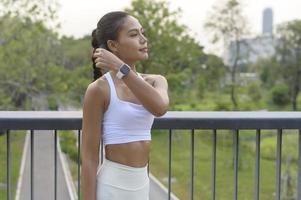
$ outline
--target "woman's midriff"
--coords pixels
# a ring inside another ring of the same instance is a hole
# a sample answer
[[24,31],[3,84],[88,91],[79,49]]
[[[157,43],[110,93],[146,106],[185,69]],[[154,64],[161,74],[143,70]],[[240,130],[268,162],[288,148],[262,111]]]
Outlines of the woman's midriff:
[[133,142],[121,144],[112,144],[106,145],[105,149],[106,153],[106,159],[115,162],[125,165],[133,167],[143,167],[147,165],[149,157],[150,147],[150,141],[136,141],[138,142]]

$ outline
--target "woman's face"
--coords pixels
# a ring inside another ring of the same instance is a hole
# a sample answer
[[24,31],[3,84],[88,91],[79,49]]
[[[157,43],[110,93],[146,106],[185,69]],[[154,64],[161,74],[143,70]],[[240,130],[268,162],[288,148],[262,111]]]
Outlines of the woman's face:
[[131,16],[126,17],[126,18],[118,35],[117,44],[116,46],[117,52],[116,51],[117,56],[121,58],[124,62],[129,63],[135,63],[136,61],[140,61],[148,59],[148,55],[147,40],[144,34],[144,31],[141,25],[137,19]]

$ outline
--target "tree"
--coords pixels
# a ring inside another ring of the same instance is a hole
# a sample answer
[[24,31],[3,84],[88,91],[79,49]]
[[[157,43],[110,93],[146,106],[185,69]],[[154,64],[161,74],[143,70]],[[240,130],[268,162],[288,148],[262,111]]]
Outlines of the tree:
[[7,15],[20,17],[19,18],[29,19],[34,22],[38,22],[43,24],[45,25],[50,29],[54,29],[59,27],[59,23],[57,21],[58,18],[57,11],[59,7],[59,3],[55,0],[17,0],[19,1],[13,0],[0,0],[0,6],[6,7],[0,12],[0,16]]
[[171,95],[172,104],[187,102],[187,95],[191,95],[192,89],[197,89],[197,79],[204,77],[197,74],[203,74],[201,66],[204,62],[203,56],[204,58],[203,48],[187,33],[188,31],[187,27],[178,23],[177,18],[181,12],[180,10],[170,11],[168,7],[168,3],[165,1],[137,0],[133,0],[131,6],[131,7],[125,10],[138,19],[144,28],[148,39],[148,44],[150,48],[150,59],[147,61],[139,64],[143,73],[157,73],[165,75],[168,79]]
[[290,101],[292,105],[292,108],[294,111],[297,110],[297,98],[300,91],[301,77],[301,20],[295,20],[293,21],[287,22],[280,25],[277,30],[279,41],[277,45],[276,52],[276,56],[279,61],[280,65],[280,73],[284,81],[289,88],[290,96]]
[[72,38],[74,37],[69,37],[63,36],[60,40],[61,46],[63,53],[63,60],[65,68],[70,69],[70,70],[75,69],[78,67],[85,66],[89,64],[92,66],[91,57],[92,53],[91,40],[90,36],[85,36],[81,38],[77,39]]
[[61,93],[66,88],[64,83],[60,79],[63,72],[62,61],[60,45],[57,33],[46,27],[44,19],[52,20],[54,10],[49,9],[45,11],[43,6],[49,5],[48,9],[52,5],[50,1],[18,1],[2,0],[0,3],[7,8],[0,18],[0,43],[1,47],[0,52],[0,72],[1,76],[0,85],[0,101],[1,109],[35,109],[31,101],[41,95],[58,94],[53,92],[55,88],[59,88]]
[[247,27],[246,18],[242,14],[241,3],[237,0],[227,0],[219,7],[215,7],[213,13],[209,15],[205,27],[209,32],[212,36],[212,43],[222,42],[225,48],[231,48],[231,59],[229,63],[226,63],[227,70],[230,72],[231,78],[231,100],[236,110],[238,105],[236,97],[236,85],[237,83],[236,78],[237,74],[237,70],[241,56],[241,42],[243,38],[247,35],[248,31]]
[[275,56],[268,58],[264,58],[257,60],[258,61],[250,66],[251,69],[249,70],[257,74],[258,74],[264,88],[265,89],[269,90],[276,84],[282,83],[281,78],[281,74],[279,73],[280,67],[279,63],[275,57]]
[[222,81],[225,75],[225,67],[223,62],[222,59],[217,56],[212,54],[208,54],[206,57],[205,62],[205,64],[201,67],[204,68],[205,80],[206,84],[206,88],[210,89],[211,91],[220,89],[222,84]]
[[61,57],[61,53],[58,40],[56,35],[47,29],[40,23],[34,23],[28,19],[23,20],[18,17],[14,17],[6,15],[2,19],[0,37],[2,41],[0,53],[0,70],[1,78],[0,82],[1,92],[7,100],[7,104],[13,104],[15,108],[24,109],[32,109],[31,104],[31,100],[37,96],[50,92],[53,88],[53,84],[60,76],[60,72],[64,69],[60,67],[62,62]]

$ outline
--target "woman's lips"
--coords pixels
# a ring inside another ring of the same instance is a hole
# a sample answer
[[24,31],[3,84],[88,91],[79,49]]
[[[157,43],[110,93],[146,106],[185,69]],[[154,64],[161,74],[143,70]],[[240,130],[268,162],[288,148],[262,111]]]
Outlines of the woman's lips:
[[139,49],[139,51],[144,52],[148,52],[148,48],[141,48],[143,49]]

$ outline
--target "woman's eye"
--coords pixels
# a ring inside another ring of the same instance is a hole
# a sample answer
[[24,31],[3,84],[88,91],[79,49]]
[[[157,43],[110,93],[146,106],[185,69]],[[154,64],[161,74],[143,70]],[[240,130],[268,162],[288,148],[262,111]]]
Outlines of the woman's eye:
[[134,37],[138,35],[139,34],[133,34],[129,36]]

